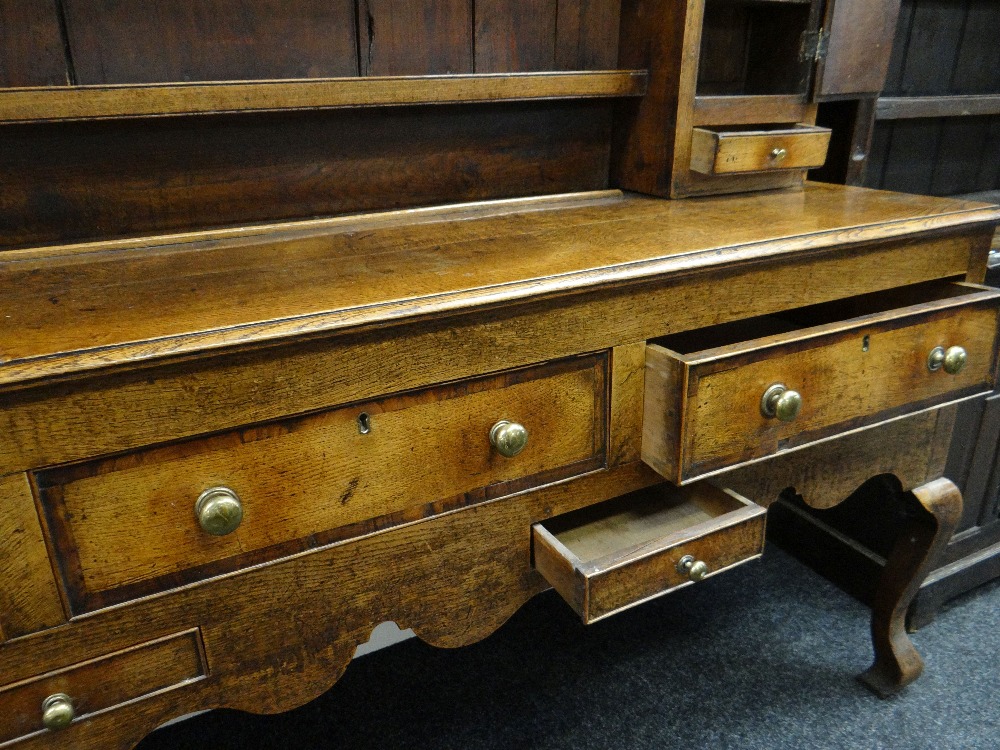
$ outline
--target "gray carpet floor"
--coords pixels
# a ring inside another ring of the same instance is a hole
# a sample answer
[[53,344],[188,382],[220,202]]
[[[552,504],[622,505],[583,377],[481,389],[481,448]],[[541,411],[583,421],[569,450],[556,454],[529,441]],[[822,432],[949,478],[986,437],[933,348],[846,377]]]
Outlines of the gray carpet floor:
[[467,750],[652,748],[779,750],[827,749],[990,750],[1000,749],[1000,585],[993,583],[952,602],[930,626],[912,636],[927,665],[923,677],[895,698],[879,701],[853,678],[869,664],[868,609],[772,545],[762,560],[585,628],[553,591],[536,598],[488,640],[459,650],[439,650],[413,639],[356,660],[330,692],[300,709],[280,716],[257,716],[218,710],[157,731],[139,746],[141,750],[292,748],[382,749],[415,748]]

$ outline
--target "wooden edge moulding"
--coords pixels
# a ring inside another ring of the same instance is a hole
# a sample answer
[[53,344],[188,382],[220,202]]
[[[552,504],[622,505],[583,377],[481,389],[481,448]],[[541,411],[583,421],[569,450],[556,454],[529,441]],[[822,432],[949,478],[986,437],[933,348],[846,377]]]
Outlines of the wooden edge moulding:
[[596,71],[340,78],[281,81],[214,82],[22,88],[0,90],[0,123],[105,119],[363,107],[589,98],[638,97],[647,93],[647,73],[643,70]]

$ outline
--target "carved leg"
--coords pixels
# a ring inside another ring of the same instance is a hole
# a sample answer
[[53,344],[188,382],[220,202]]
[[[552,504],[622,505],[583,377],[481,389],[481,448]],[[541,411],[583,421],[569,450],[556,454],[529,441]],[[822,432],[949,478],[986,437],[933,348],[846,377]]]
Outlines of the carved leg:
[[888,697],[917,678],[923,670],[923,662],[906,632],[905,615],[908,607],[938,554],[951,537],[961,515],[962,507],[961,491],[949,480],[941,478],[918,487],[905,495],[913,505],[913,516],[901,532],[888,559],[876,589],[871,629],[875,655],[874,664],[858,678],[881,697]]

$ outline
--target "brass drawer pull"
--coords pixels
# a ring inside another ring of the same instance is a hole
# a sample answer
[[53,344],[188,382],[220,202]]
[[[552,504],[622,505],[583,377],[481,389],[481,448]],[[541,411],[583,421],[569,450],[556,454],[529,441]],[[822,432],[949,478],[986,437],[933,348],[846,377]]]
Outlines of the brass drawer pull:
[[784,161],[788,155],[787,149],[782,147],[778,147],[773,149],[770,153],[770,159],[776,163],[780,163]]
[[204,491],[199,497],[195,505],[195,513],[201,527],[205,532],[214,536],[223,536],[231,533],[239,527],[243,518],[243,509],[241,501],[234,491],[225,487],[216,487]]
[[946,350],[943,346],[938,346],[931,351],[928,357],[928,370],[935,371],[942,369],[947,373],[953,375],[959,374],[964,368],[967,362],[967,352],[963,347],[957,346],[950,347]]
[[782,384],[774,384],[767,389],[762,397],[760,406],[761,412],[765,417],[778,419],[787,422],[793,421],[800,413],[802,406],[802,397],[797,391],[791,390]]
[[70,697],[63,693],[57,693],[46,697],[42,703],[42,723],[45,728],[51,731],[56,731],[64,729],[70,725],[75,717],[75,712]]
[[509,458],[516,456],[526,447],[529,436],[527,429],[521,424],[500,419],[491,429],[489,435],[492,446],[502,455]]
[[686,577],[693,582],[698,582],[703,580],[707,575],[709,571],[707,564],[703,561],[697,560],[691,555],[684,555],[678,562],[676,568],[678,572]]

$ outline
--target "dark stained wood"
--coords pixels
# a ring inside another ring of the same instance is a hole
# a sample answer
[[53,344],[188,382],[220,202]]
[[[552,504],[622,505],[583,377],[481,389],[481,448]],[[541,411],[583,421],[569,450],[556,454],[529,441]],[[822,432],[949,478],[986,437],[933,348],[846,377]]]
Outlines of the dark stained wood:
[[557,0],[475,0],[475,69],[477,73],[518,72],[548,70],[555,70]]
[[806,122],[815,117],[816,107],[802,101],[802,97],[795,95],[771,95],[769,96],[697,96],[694,101],[693,124],[697,126],[702,125],[748,125],[766,123],[793,123]]
[[357,0],[360,72],[363,76],[473,73],[472,1],[468,0],[448,0],[432,3],[416,3],[406,0]]
[[991,115],[1000,114],[1000,94],[988,95],[950,95],[899,97],[879,97],[876,108],[876,118],[882,120],[947,117],[959,117],[973,115]]
[[138,0],[62,0],[78,84],[138,83],[337,77],[359,74],[354,0],[297,0],[293,13],[282,0],[206,0],[196,3],[170,2],[150,3]]
[[600,70],[614,68],[618,63],[618,53],[621,0],[558,0],[557,7],[555,65],[558,70]]
[[970,0],[966,5],[963,34],[953,72],[951,90],[958,94],[1000,94],[1000,45],[996,44],[995,30],[1000,27],[1000,5],[989,0]]
[[52,86],[66,85],[71,82],[60,26],[56,0],[0,0],[0,87]]
[[980,171],[981,160],[988,134],[989,122],[986,118],[974,117],[964,117],[956,119],[949,119],[942,123],[939,145],[930,192],[935,195],[951,195],[974,191]]
[[7,127],[0,142],[0,224],[9,227],[1,241],[9,247],[148,233],[469,200],[598,189],[606,187],[610,128],[610,104],[568,102],[512,105],[501,110],[488,106],[418,108],[267,115],[237,118],[202,118],[197,125],[181,117],[156,121]]
[[962,498],[960,490],[948,479],[941,478],[915,489],[907,496],[913,508],[913,515],[909,524],[901,530],[876,589],[873,610],[872,635],[875,652],[875,662],[860,678],[864,684],[881,696],[891,695],[917,678],[923,670],[923,662],[906,632],[905,623],[906,612],[923,579],[952,535],[961,514]]
[[916,0],[906,47],[899,92],[905,96],[944,94],[950,91],[952,72],[957,56],[964,23],[964,12],[955,12],[955,3],[938,0]]
[[827,6],[824,28],[830,35],[827,55],[820,66],[817,92],[820,97],[844,96],[851,94],[876,94],[882,90],[888,70],[893,38],[900,10],[900,0],[832,0]]

